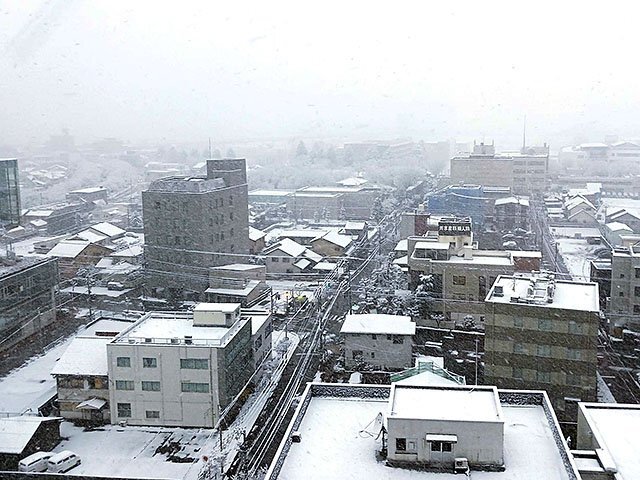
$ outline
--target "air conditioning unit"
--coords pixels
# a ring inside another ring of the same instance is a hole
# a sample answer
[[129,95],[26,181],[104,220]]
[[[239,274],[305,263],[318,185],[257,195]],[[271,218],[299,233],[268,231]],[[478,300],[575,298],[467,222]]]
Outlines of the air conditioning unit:
[[145,338],[144,341],[146,343],[151,343],[152,341],[152,339],[150,338]]
[[191,344],[193,343],[193,339],[192,336],[184,336],[184,340],[185,344]]
[[469,466],[468,459],[464,457],[458,457],[454,459],[454,473],[461,473],[466,474],[470,471]]
[[302,436],[301,432],[297,431],[293,432],[292,431],[291,438],[292,442],[295,443],[300,443],[301,441]]

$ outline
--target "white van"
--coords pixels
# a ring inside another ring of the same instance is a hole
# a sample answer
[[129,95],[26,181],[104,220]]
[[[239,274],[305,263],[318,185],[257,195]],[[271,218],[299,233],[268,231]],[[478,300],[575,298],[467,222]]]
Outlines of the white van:
[[18,471],[23,472],[43,472],[47,470],[48,466],[48,460],[55,454],[51,452],[37,452],[31,455],[30,455],[19,461],[18,466]]
[[69,470],[82,462],[79,456],[73,452],[65,450],[52,456],[48,461],[48,472],[57,473],[65,472]]

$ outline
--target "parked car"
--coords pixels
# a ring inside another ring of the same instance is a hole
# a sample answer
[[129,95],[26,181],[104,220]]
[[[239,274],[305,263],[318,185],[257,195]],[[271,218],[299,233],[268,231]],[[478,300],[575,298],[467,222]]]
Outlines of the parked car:
[[26,457],[19,461],[18,466],[18,471],[23,472],[42,472],[47,471],[49,459],[55,454],[51,452],[44,452],[40,451],[42,452],[37,452]]
[[71,451],[66,450],[52,456],[48,461],[48,467],[47,472],[58,473],[65,472],[80,464],[81,460],[79,456],[75,453]]

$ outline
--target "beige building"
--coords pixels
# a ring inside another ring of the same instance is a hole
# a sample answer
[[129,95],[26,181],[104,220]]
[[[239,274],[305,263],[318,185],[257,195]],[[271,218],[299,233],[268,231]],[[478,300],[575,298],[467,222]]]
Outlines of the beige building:
[[615,325],[621,326],[628,324],[632,325],[636,327],[640,325],[640,245],[636,245],[625,248],[620,247],[614,249],[612,259],[612,265],[610,303],[610,312]]
[[494,145],[486,145],[482,143],[478,145],[474,144],[473,153],[455,156],[450,160],[450,168],[451,184],[457,184],[462,183],[489,186],[511,187],[512,192],[516,194],[526,194],[536,192],[543,192],[547,186],[548,164],[548,148],[546,154],[512,153],[504,153],[496,154]]
[[432,285],[430,290],[434,298],[432,310],[443,312],[446,320],[461,320],[469,316],[480,322],[484,320],[484,300],[495,279],[501,275],[510,275],[516,272],[528,272],[540,270],[541,252],[523,251],[479,250],[473,240],[470,219],[441,219],[437,236],[409,237],[407,243],[410,288],[414,290],[419,286],[424,275],[430,276]]
[[486,299],[485,350],[485,384],[495,385],[502,388],[546,390],[561,419],[575,421],[576,401],[596,401],[597,338],[599,322],[599,297],[597,284],[555,280],[552,274],[528,276],[500,276],[493,285]]

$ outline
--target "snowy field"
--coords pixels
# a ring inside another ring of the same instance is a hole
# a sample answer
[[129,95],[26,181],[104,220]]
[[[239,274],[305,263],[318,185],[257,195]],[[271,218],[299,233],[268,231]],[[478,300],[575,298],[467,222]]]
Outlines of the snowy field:
[[[379,432],[376,422],[377,414],[388,411],[388,402],[383,400],[344,399],[316,397],[312,399],[299,429],[302,435],[302,443],[292,443],[278,478],[282,480],[325,480],[343,478],[368,480],[375,479],[414,480],[459,480],[466,477],[460,475],[430,472],[388,467],[384,462],[376,459],[375,452],[380,449],[381,443],[376,438]],[[505,421],[504,452],[506,470],[502,472],[472,472],[471,478],[478,480],[511,480],[568,479],[565,469],[543,410],[541,406],[502,406]],[[544,470],[544,477],[539,475]]]

